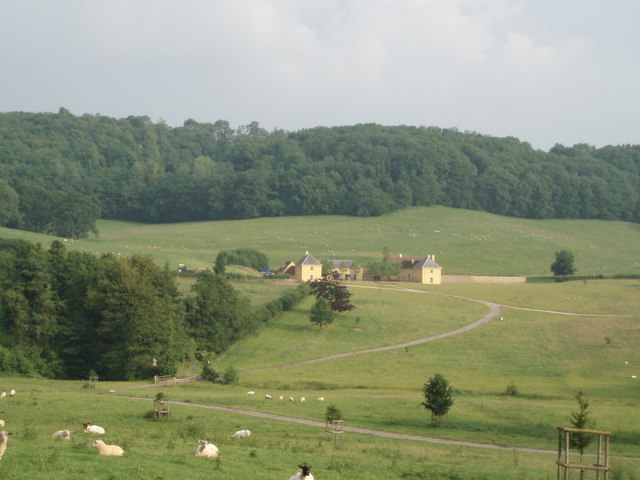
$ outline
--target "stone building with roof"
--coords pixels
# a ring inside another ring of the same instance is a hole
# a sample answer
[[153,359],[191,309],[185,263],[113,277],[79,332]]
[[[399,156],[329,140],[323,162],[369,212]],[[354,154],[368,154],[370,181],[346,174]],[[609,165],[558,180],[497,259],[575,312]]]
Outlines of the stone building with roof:
[[312,281],[322,277],[322,263],[314,257],[310,253],[306,252],[305,256],[300,259],[295,265],[295,279],[301,282]]
[[360,268],[354,265],[352,260],[345,260],[331,259],[331,274],[334,279],[342,281],[355,280],[363,280],[363,270]]
[[426,257],[406,257],[402,256],[396,257],[389,257],[387,261],[401,263],[402,268],[398,280],[406,282],[413,282],[427,284],[442,284],[442,267],[435,262],[435,255],[429,255]]

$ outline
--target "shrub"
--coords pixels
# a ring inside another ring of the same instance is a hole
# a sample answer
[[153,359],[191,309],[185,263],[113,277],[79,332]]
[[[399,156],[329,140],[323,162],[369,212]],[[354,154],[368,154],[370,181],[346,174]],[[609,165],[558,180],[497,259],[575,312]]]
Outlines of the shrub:
[[519,396],[519,390],[517,386],[514,382],[510,382],[507,386],[504,393],[505,395],[514,397]]

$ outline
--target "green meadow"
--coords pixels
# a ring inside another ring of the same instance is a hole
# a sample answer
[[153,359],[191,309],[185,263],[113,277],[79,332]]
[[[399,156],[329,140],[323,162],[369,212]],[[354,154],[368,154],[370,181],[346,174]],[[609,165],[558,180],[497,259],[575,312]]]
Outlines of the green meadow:
[[[99,236],[84,240],[69,240],[65,243],[71,248],[97,253],[112,252],[117,255],[150,254],[161,264],[175,269],[180,262],[190,268],[211,267],[219,249],[255,248],[267,254],[272,268],[277,269],[287,260],[297,261],[309,250],[317,259],[328,258],[351,259],[362,266],[373,260],[380,260],[385,246],[393,253],[403,253],[410,256],[435,255],[445,274],[521,275],[534,276],[550,275],[549,267],[557,250],[569,249],[574,255],[578,275],[603,275],[640,272],[640,262],[637,254],[640,243],[640,224],[624,222],[591,220],[536,220],[509,218],[481,212],[441,207],[414,207],[378,217],[318,216],[262,218],[246,220],[168,224],[142,224],[104,220],[98,222]],[[8,238],[24,238],[48,246],[55,237],[0,228],[0,236]]]
[[[96,389],[87,389],[85,383],[14,378],[0,378],[1,389],[17,388],[17,397],[0,399],[0,415],[7,423],[6,429],[15,432],[1,466],[13,478],[44,478],[53,468],[70,477],[95,473],[93,478],[171,478],[185,473],[191,478],[289,478],[300,461],[314,465],[315,478],[552,479],[556,474],[555,454],[478,448],[389,439],[347,432],[342,443],[330,442],[321,428],[204,409],[195,404],[212,404],[320,421],[328,404],[340,407],[347,426],[438,438],[555,451],[558,426],[568,426],[570,413],[576,410],[575,392],[583,390],[597,428],[611,432],[612,479],[640,479],[640,418],[640,384],[630,376],[640,372],[640,356],[637,347],[640,337],[640,283],[636,280],[591,280],[556,284],[433,286],[421,293],[401,290],[415,285],[376,285],[372,288],[351,287],[356,310],[338,316],[332,325],[321,330],[308,322],[310,300],[266,325],[258,334],[242,341],[216,362],[221,370],[231,365],[240,371],[240,384],[228,386],[199,382],[164,387],[147,384],[99,383]],[[487,307],[459,297],[484,298],[503,304],[502,315],[475,329],[456,336],[411,347],[352,356],[301,366],[271,368],[325,355],[393,344],[457,329],[487,313]],[[429,428],[427,412],[420,405],[422,384],[434,373],[443,373],[454,387],[455,397],[447,428]],[[107,427],[106,441],[125,447],[127,458],[99,458],[90,446],[91,436],[80,432],[80,424],[88,420]],[[194,404],[172,406],[172,417],[164,423],[146,417],[156,393],[164,392],[171,400]],[[194,458],[193,453],[200,438],[207,438],[221,448],[220,460]],[[60,428],[77,429],[71,442],[53,441],[49,435]],[[579,290],[585,304],[577,316],[519,309],[574,311]],[[234,430],[250,428],[254,435],[244,442],[229,439]],[[518,396],[504,395],[507,385],[516,385]],[[24,465],[24,456],[39,460]],[[245,395],[249,389],[258,392],[252,397]],[[255,287],[253,282],[245,286],[248,292]],[[263,399],[267,392],[275,399]]]
[[[202,381],[169,386],[154,386],[149,383],[100,383],[91,389],[83,382],[0,377],[0,390],[17,389],[16,397],[0,399],[0,417],[13,434],[0,466],[4,479],[85,478],[108,479],[287,479],[296,472],[298,463],[310,463],[316,479],[505,479],[556,479],[557,426],[568,426],[571,413],[577,409],[576,392],[583,391],[597,429],[611,432],[611,480],[640,480],[640,378],[640,330],[640,281],[620,279],[530,284],[448,284],[432,286],[364,282],[348,284],[356,309],[337,316],[333,324],[321,329],[309,323],[310,298],[275,319],[216,359],[214,367],[221,371],[233,366],[239,373],[239,384],[226,386]],[[173,225],[144,225],[102,221],[98,239],[68,242],[69,247],[125,255],[142,251],[169,265],[210,266],[218,250],[246,247],[266,252],[274,267],[309,250],[319,258],[330,254],[363,262],[380,259],[383,247],[414,256],[434,253],[446,273],[547,275],[555,251],[565,247],[574,253],[579,275],[639,273],[640,226],[632,223],[591,221],[521,220],[474,212],[436,207],[411,209],[377,218],[307,217]],[[328,440],[323,428],[203,408],[197,404],[219,405],[322,422],[327,405],[334,404],[342,411],[346,426],[449,440],[543,450],[547,453],[507,449],[501,450],[392,438],[346,432],[342,443]],[[434,373],[442,373],[454,387],[454,402],[445,428],[430,428],[428,412],[421,406],[423,385]],[[355,355],[303,365],[289,364],[336,354],[398,344],[455,330],[487,315],[489,307],[469,299],[485,300],[501,305],[501,315],[478,327],[451,337],[404,348]],[[81,422],[93,422],[107,428],[105,441],[123,446],[126,458],[102,458],[89,446],[94,437],[82,432]],[[233,282],[258,307],[296,285],[255,281]],[[175,402],[168,421],[155,421],[148,417],[154,396],[161,391]],[[222,450],[219,460],[194,457],[199,439],[209,439]],[[0,236],[26,238],[48,245],[52,237],[0,229]],[[54,441],[50,434],[65,427],[74,430],[71,442]],[[251,429],[254,435],[242,441],[229,438],[238,429]],[[508,386],[516,386],[516,396],[505,395]]]

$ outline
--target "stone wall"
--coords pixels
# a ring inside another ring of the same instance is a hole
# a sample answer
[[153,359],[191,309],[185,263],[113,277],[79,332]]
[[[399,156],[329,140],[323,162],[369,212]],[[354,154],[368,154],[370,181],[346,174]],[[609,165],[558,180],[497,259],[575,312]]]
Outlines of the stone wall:
[[506,283],[510,284],[521,283],[526,283],[526,276],[491,276],[469,275],[442,275],[441,280],[443,284],[448,283]]

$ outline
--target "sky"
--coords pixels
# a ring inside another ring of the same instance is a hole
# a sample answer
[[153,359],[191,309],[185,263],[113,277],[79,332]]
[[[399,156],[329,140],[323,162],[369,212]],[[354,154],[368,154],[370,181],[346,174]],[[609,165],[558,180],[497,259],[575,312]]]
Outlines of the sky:
[[513,136],[545,151],[557,144],[585,143],[594,146],[640,144],[640,1],[633,0],[0,0],[0,112],[57,112],[62,106],[76,115],[99,114],[117,118],[140,115],[178,127],[190,118],[203,123],[226,119],[234,128],[256,121],[268,131],[370,123],[454,128],[499,137]]

